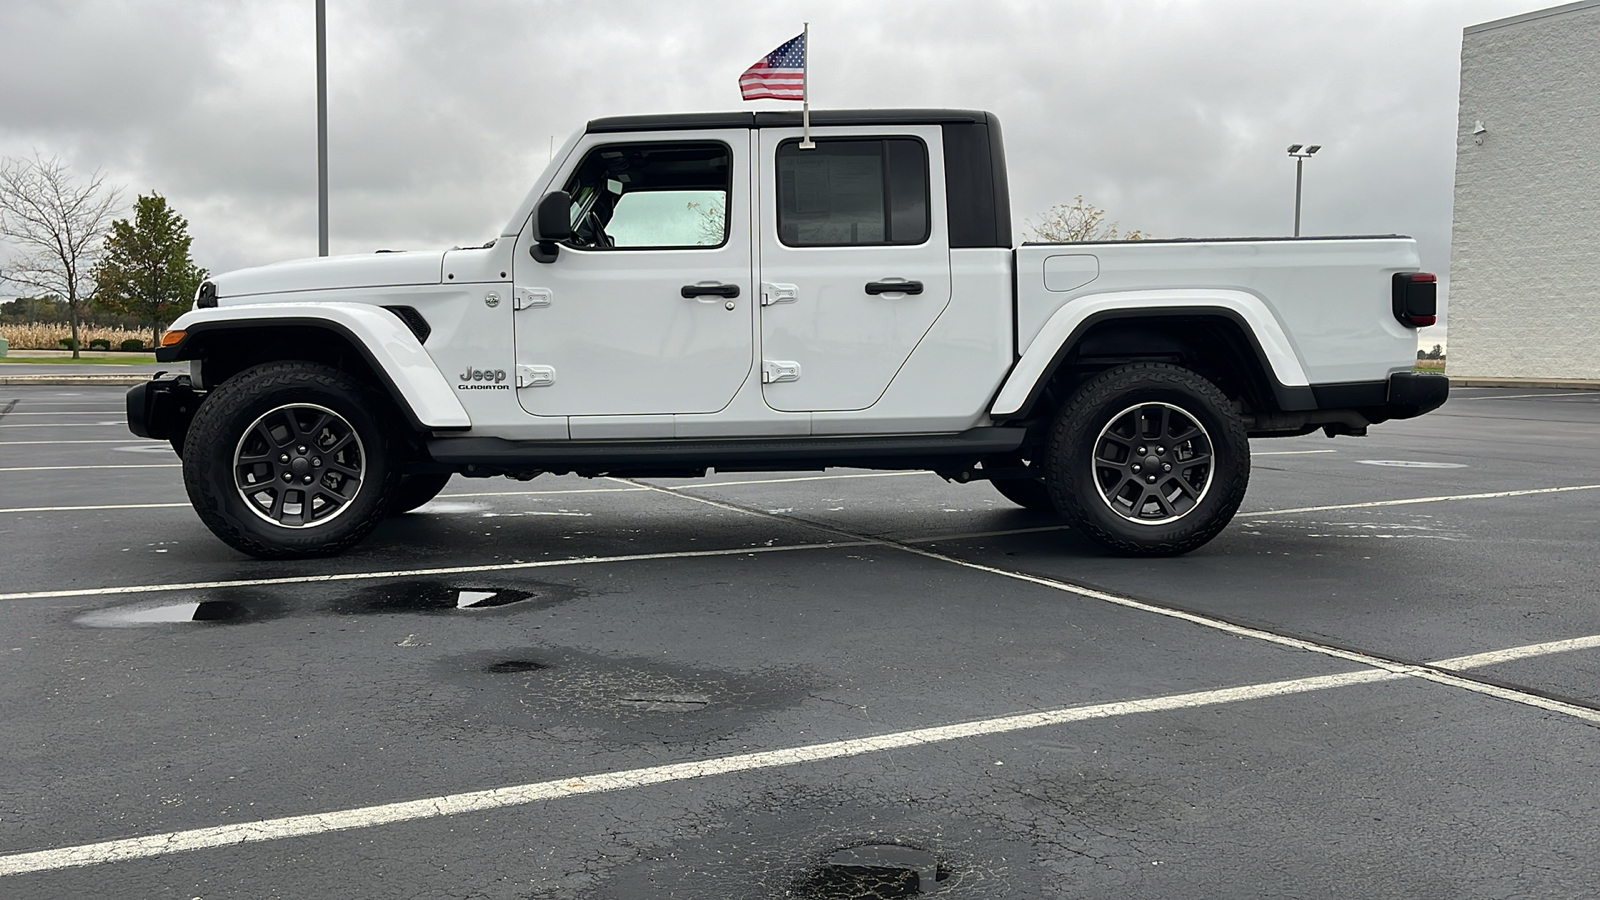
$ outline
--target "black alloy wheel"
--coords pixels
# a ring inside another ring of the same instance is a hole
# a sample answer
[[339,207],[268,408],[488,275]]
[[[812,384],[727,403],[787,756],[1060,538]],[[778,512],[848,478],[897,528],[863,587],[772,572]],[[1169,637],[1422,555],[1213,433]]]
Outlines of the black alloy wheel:
[[1119,554],[1141,556],[1175,555],[1191,551],[1211,540],[1228,524],[1241,502],[1248,484],[1250,457],[1246,431],[1229,401],[1214,385],[1190,370],[1166,363],[1134,363],[1107,370],[1085,382],[1061,409],[1051,435],[1047,478],[1055,504],[1074,526],[1097,543]]
[[1137,403],[1113,416],[1094,441],[1091,463],[1098,495],[1108,508],[1123,518],[1142,525],[1161,525],[1176,521],[1197,508],[1212,486],[1215,473],[1211,437],[1204,427],[1181,407],[1165,402]]
[[233,377],[207,395],[187,433],[183,460],[185,484],[192,503],[204,523],[227,544],[260,559],[333,555],[347,549],[370,532],[392,507],[400,478],[395,452],[401,445],[392,432],[396,416],[388,399],[341,370],[306,362],[280,362],[258,366]]

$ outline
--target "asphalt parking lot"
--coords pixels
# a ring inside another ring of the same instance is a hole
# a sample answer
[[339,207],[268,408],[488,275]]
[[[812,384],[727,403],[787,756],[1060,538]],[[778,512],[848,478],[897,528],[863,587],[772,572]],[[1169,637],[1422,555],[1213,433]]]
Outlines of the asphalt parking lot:
[[0,896],[589,898],[1591,897],[1600,876],[1600,391],[1463,388],[1436,414],[1374,428],[1369,438],[1259,440],[1244,510],[1218,540],[1184,558],[1142,561],[1108,557],[1049,517],[1017,509],[984,484],[951,485],[930,474],[833,470],[678,481],[456,479],[434,503],[388,522],[355,551],[334,560],[257,563],[217,542],[191,512],[171,450],[127,434],[118,387],[0,385]]

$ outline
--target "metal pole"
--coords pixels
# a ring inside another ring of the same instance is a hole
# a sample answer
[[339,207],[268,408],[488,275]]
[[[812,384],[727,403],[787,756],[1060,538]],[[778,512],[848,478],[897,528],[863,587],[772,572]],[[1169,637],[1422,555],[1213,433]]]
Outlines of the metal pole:
[[815,145],[810,136],[809,101],[809,58],[810,54],[809,39],[809,23],[805,22],[803,27],[802,86],[802,139],[799,145],[799,149],[813,149]]
[[1299,238],[1300,232],[1302,185],[1302,177],[1304,157],[1297,157],[1297,166],[1294,223],[1294,236]]
[[318,191],[319,257],[329,256],[327,137],[326,76],[325,0],[315,0],[316,34],[317,118],[318,168]]

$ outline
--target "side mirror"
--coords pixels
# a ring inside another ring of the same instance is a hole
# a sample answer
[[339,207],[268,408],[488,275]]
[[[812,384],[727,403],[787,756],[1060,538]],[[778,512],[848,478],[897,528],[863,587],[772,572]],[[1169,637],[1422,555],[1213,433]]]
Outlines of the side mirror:
[[570,239],[572,235],[570,220],[571,198],[566,191],[554,191],[542,196],[535,206],[533,217],[533,236],[536,243],[530,249],[530,253],[535,260],[542,263],[552,263],[558,256],[557,242]]

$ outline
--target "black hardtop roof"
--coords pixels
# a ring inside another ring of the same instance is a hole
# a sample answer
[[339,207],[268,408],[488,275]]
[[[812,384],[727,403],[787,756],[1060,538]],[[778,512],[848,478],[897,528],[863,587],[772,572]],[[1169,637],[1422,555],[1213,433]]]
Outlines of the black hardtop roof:
[[[617,116],[590,120],[585,130],[589,133],[779,127],[800,127],[801,111],[747,111]],[[993,120],[992,114],[974,110],[928,109],[858,109],[854,110],[816,110],[809,115],[813,126],[848,125],[906,125],[960,123],[984,123]]]

